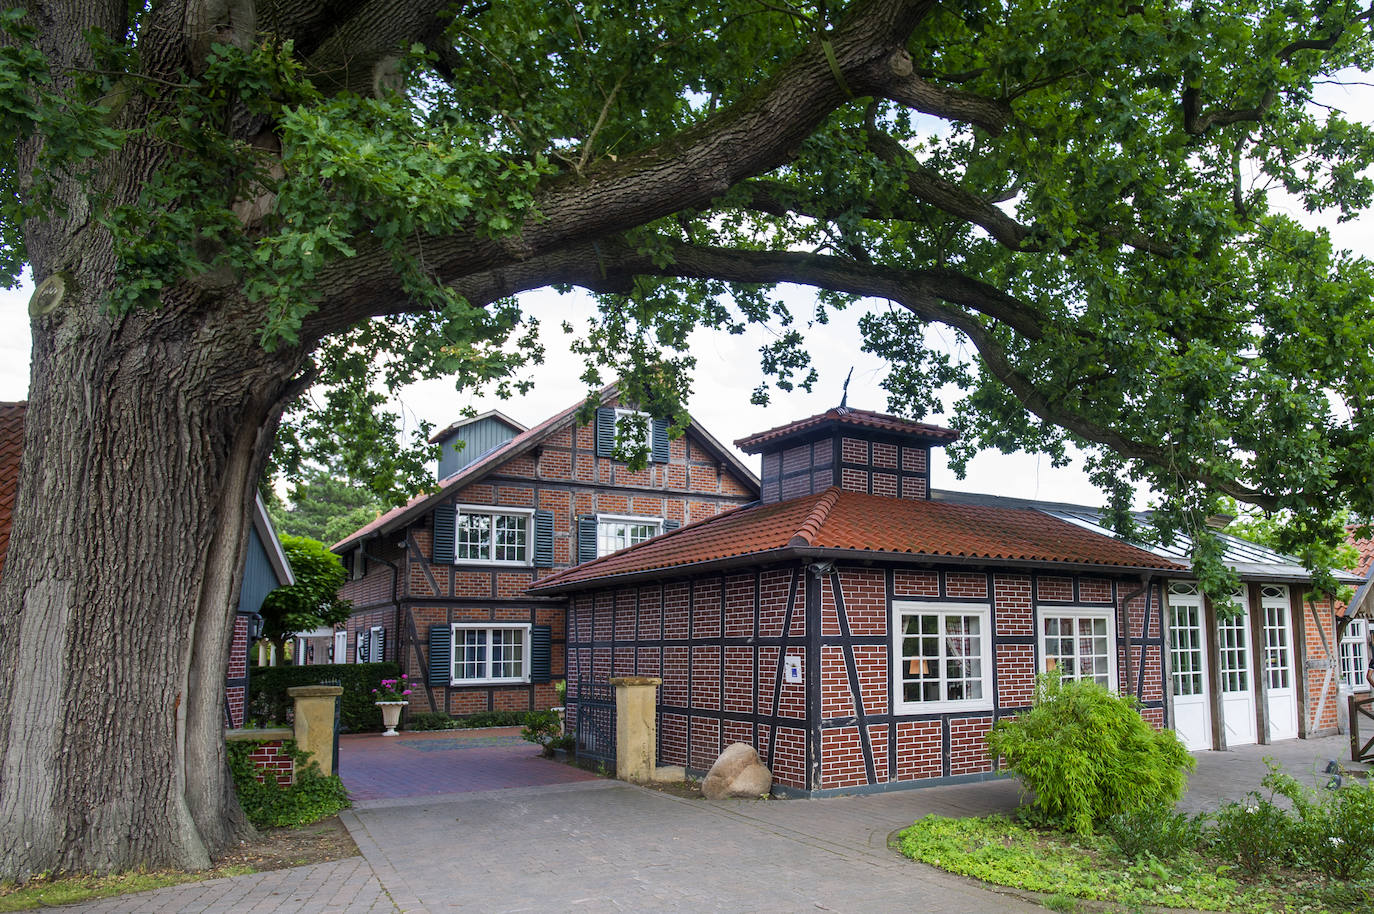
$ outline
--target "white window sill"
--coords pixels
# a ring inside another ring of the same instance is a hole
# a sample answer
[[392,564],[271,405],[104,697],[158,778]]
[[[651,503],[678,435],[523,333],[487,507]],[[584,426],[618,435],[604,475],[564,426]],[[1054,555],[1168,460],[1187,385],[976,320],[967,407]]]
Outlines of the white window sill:
[[453,565],[476,566],[497,566],[515,568],[526,568],[533,567],[533,563],[529,561],[496,560],[482,559],[467,559],[459,558],[454,560]]
[[530,683],[530,679],[527,677],[523,678],[483,679],[452,679],[449,687],[487,686],[496,685],[525,685]]
[[927,716],[961,712],[980,711],[992,712],[994,703],[990,700],[976,700],[905,703],[899,702],[895,704],[894,716]]

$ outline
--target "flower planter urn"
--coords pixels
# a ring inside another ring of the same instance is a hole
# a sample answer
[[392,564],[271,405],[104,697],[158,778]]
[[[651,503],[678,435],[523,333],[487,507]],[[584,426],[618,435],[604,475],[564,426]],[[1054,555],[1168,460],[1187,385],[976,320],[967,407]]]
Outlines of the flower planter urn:
[[377,701],[373,703],[381,709],[384,726],[387,727],[382,735],[391,736],[398,735],[396,728],[399,721],[401,711],[409,702],[401,699],[400,701]]

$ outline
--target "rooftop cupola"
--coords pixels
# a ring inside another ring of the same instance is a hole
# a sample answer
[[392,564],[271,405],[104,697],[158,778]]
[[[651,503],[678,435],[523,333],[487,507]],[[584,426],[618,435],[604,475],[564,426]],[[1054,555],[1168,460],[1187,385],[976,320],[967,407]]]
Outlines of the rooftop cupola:
[[766,504],[821,492],[833,485],[845,490],[897,498],[926,499],[930,497],[930,448],[949,444],[958,438],[958,431],[887,415],[843,406],[735,441],[736,445],[747,453],[762,454],[761,499]]

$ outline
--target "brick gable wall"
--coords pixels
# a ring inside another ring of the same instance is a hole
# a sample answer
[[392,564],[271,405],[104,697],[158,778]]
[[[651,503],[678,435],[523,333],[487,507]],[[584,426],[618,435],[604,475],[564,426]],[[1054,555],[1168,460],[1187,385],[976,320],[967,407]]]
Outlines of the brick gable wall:
[[[424,679],[429,665],[428,633],[431,626],[465,622],[515,622],[552,627],[552,671],[555,681],[564,674],[566,605],[561,599],[529,598],[524,591],[536,580],[575,563],[579,516],[608,514],[665,518],[685,525],[755,499],[752,483],[737,476],[689,434],[670,443],[669,460],[634,472],[622,463],[596,455],[591,427],[570,425],[551,434],[539,447],[496,465],[489,473],[446,497],[444,503],[546,510],[553,515],[554,568],[504,565],[454,564],[433,561],[433,513],[386,539],[404,544],[385,556],[398,563],[400,579],[400,629],[391,594],[391,568],[371,562],[363,580],[347,582],[341,594],[355,603],[355,611],[346,624],[350,662],[354,659],[357,632],[376,624],[386,628],[386,659],[397,659],[412,678]],[[557,703],[552,684],[491,687],[423,687],[413,699],[409,711],[442,711],[459,716],[485,710],[523,710],[547,708]],[[595,640],[626,645],[614,660],[609,647],[600,658],[605,668],[636,664],[632,630],[621,628],[615,636],[598,629]],[[667,606],[671,626],[686,625],[682,605]],[[646,608],[644,624],[658,624],[658,604]],[[659,654],[645,655],[644,663],[660,663]],[[608,611],[604,617],[615,626],[616,613]]]

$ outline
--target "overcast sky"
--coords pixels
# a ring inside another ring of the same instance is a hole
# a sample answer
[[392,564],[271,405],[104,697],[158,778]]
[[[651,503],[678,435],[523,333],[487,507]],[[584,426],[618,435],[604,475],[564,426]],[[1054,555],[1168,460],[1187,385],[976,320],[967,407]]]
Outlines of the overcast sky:
[[[853,367],[848,403],[853,407],[884,410],[886,397],[879,384],[887,371],[885,363],[859,351],[858,316],[865,310],[885,304],[869,301],[832,315],[830,324],[807,334],[809,349],[821,378],[813,394],[775,392],[770,407],[751,406],[748,398],[761,379],[757,349],[771,339],[758,327],[737,338],[719,332],[697,331],[691,351],[697,359],[693,396],[688,407],[695,419],[726,444],[749,434],[837,406],[845,374]],[[480,411],[495,408],[530,426],[577,401],[582,393],[578,360],[570,354],[560,328],[565,319],[582,327],[594,308],[587,295],[562,296],[546,290],[521,297],[528,313],[540,318],[546,351],[546,363],[531,372],[536,386],[528,396],[503,402],[493,397],[459,393],[446,381],[417,384],[403,392],[399,403],[408,424],[425,419],[441,427],[454,420],[467,405]],[[934,487],[1097,505],[1102,497],[1087,481],[1079,467],[1053,469],[1045,457],[983,453],[971,463],[967,480],[955,480],[938,453],[932,465]],[[32,286],[27,282],[17,290],[0,290],[0,401],[27,398],[30,342],[26,309]],[[1321,100],[1374,123],[1374,90],[1367,86],[1328,88]],[[1374,258],[1374,233],[1357,222],[1330,226],[1337,245]],[[810,314],[811,291],[793,286],[782,292],[800,323]],[[954,347],[956,334],[943,330],[945,340]],[[757,458],[743,458],[757,471]]]

